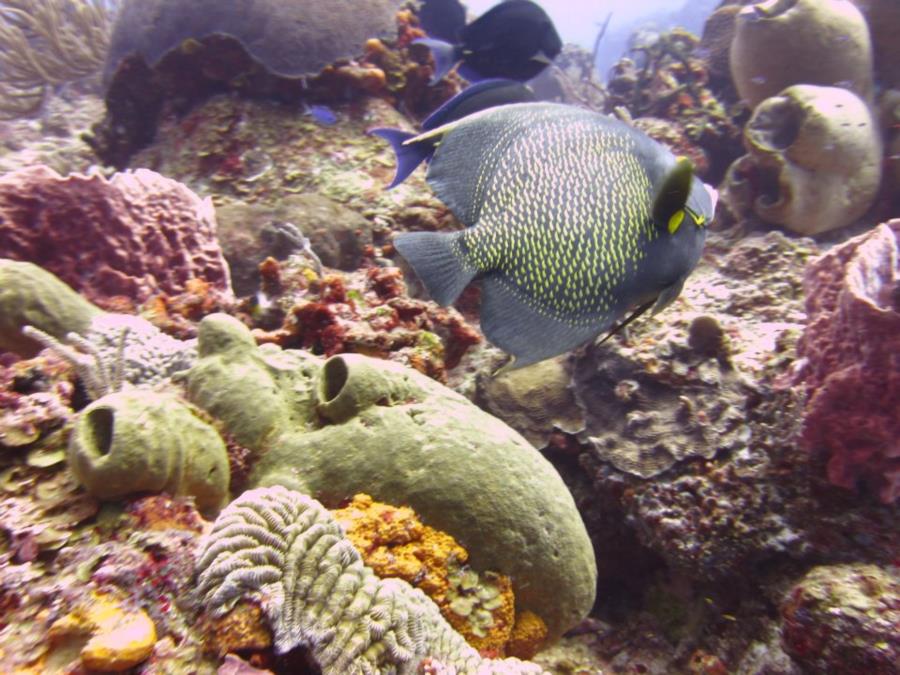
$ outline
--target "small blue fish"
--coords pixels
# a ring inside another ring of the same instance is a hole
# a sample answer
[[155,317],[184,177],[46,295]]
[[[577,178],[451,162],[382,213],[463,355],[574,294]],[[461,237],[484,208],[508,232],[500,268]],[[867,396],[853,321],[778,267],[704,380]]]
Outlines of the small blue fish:
[[329,126],[334,125],[338,120],[337,114],[330,108],[324,105],[316,104],[312,105],[304,104],[304,114],[309,115],[318,123],[322,125]]

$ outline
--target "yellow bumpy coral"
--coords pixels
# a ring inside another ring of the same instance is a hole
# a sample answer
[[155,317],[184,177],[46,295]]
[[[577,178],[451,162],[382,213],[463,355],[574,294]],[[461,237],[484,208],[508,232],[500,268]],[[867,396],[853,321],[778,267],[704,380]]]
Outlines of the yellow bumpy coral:
[[357,494],[347,506],[333,512],[347,537],[361,554],[366,564],[381,578],[401,578],[423,591],[438,605],[444,617],[470,644],[483,653],[494,655],[503,654],[514,623],[514,598],[510,578],[490,572],[481,575],[464,565],[469,554],[449,535],[423,524],[410,508],[393,506],[374,501],[370,495]]
[[72,636],[85,635],[91,636],[80,652],[81,663],[86,669],[107,672],[119,672],[134,667],[149,657],[157,638],[154,623],[143,610],[127,610],[115,599],[108,595],[94,593],[87,602],[53,624],[50,629],[49,636],[51,642],[59,643]]

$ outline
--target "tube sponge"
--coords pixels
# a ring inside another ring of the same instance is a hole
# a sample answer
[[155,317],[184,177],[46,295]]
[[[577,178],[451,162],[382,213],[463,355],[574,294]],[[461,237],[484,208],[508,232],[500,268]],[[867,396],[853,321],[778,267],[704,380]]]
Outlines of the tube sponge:
[[0,350],[9,350],[26,357],[33,356],[44,347],[38,342],[22,334],[21,329],[28,324],[59,340],[63,340],[69,332],[83,333],[95,318],[102,314],[101,310],[83,298],[53,274],[31,263],[0,259]]
[[282,654],[302,644],[310,649],[323,675],[394,673],[417,673],[423,661],[434,659],[455,672],[491,672],[512,674],[542,674],[540,666],[515,659],[485,660],[444,620],[435,604],[420,591],[400,579],[379,579],[362,561],[358,552],[346,538],[334,517],[317,501],[301,493],[277,486],[247,491],[222,511],[201,547],[198,563],[198,593],[216,616],[228,612],[245,594],[260,594],[263,608],[274,633],[276,650]]
[[76,421],[70,440],[68,454],[70,465],[76,477],[89,493],[102,499],[113,499],[138,492],[166,492],[174,496],[194,496],[199,510],[209,513],[217,511],[228,499],[229,465],[224,442],[214,428],[194,415],[190,407],[173,394],[139,390],[127,390],[102,397],[85,408]]

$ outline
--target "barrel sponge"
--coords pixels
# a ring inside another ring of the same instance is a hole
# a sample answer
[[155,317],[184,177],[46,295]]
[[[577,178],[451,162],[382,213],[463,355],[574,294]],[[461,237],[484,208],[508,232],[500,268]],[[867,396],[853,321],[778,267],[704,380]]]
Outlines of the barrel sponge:
[[189,406],[174,394],[133,389],[106,395],[90,404],[79,414],[70,438],[68,453],[70,466],[76,477],[89,493],[101,499],[114,499],[139,492],[166,492],[174,496],[193,496],[200,511],[213,514],[227,502],[230,472],[225,444],[214,428],[197,417]]
[[282,654],[302,645],[309,648],[323,675],[383,673],[417,673],[421,664],[435,660],[454,672],[497,672],[512,675],[544,672],[539,666],[516,659],[484,660],[442,617],[436,605],[421,592],[400,579],[379,579],[362,561],[360,555],[344,535],[336,520],[320,503],[303,494],[278,486],[247,491],[222,511],[201,546],[197,564],[198,576],[197,592],[214,615],[222,616],[246,595],[256,595],[273,630],[275,650]]
[[873,91],[873,55],[869,31],[862,13],[850,0],[767,0],[746,6],[737,14],[735,32],[730,54],[730,64],[733,81],[741,97],[752,107],[793,84],[808,84],[843,87],[870,101]]
[[83,298],[57,277],[32,263],[0,259],[0,350],[9,350],[26,357],[34,356],[43,347],[38,342],[22,334],[21,329],[28,325],[34,327],[62,341],[69,332],[84,333],[94,319],[102,314],[101,310]]

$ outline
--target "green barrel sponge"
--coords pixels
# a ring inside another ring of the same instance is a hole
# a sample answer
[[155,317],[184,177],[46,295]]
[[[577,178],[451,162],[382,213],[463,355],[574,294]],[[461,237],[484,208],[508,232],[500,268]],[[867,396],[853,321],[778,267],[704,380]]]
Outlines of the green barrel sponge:
[[23,327],[30,325],[62,341],[69,332],[84,333],[88,328],[92,320],[104,312],[80,296],[56,276],[31,263],[0,259],[0,350],[8,350],[30,358],[43,348],[42,344],[20,333]]
[[321,360],[304,352],[282,350],[274,345],[257,346],[249,330],[239,320],[224,314],[213,314],[202,320],[198,333],[199,362],[191,369],[185,382],[190,400],[223,422],[229,432],[239,444],[259,451],[273,435],[291,429],[308,428],[315,416],[313,385]]
[[197,417],[186,403],[173,394],[134,389],[106,395],[89,405],[79,414],[70,438],[68,457],[73,472],[89,493],[102,499],[114,499],[137,492],[166,492],[174,496],[194,496],[199,510],[208,513],[219,510],[228,500],[229,467],[225,444],[214,428]]
[[[453,535],[469,552],[473,567],[498,571],[512,577],[518,609],[534,611],[547,624],[551,640],[576,624],[592,609],[596,588],[596,567],[592,546],[571,495],[553,466],[518,433],[448,388],[400,364],[353,354],[339,355],[325,361],[293,350],[282,351],[270,345],[251,348],[249,331],[238,322],[212,316],[200,323],[200,360],[185,376],[191,400],[221,420],[229,432],[258,453],[249,481],[250,486],[282,485],[334,504],[363,491],[386,503],[411,506],[429,525]],[[214,340],[203,340],[207,329],[218,335]],[[220,344],[221,352],[208,347]]]
[[244,595],[256,595],[273,630],[276,652],[285,653],[301,645],[309,648],[323,675],[391,673],[422,673],[420,666],[437,661],[449,672],[524,675],[544,673],[540,666],[515,659],[483,659],[442,617],[438,608],[424,593],[400,579],[379,579],[362,561],[358,552],[346,538],[334,517],[316,499],[278,486],[247,491],[221,512],[201,547],[197,563],[198,577],[197,593],[214,615],[226,614]]

